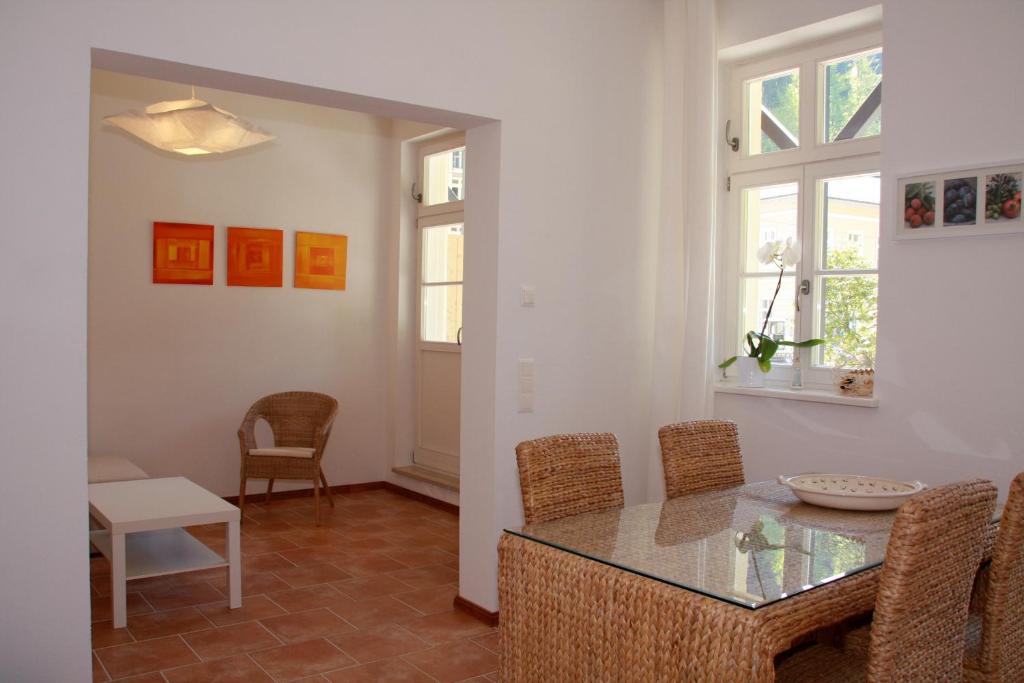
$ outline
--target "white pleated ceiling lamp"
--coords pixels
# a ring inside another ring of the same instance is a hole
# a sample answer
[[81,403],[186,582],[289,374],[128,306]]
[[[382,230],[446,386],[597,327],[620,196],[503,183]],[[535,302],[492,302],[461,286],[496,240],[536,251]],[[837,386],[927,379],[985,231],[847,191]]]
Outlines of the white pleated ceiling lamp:
[[105,121],[117,126],[157,148],[185,155],[199,155],[225,153],[262,143],[274,139],[273,135],[253,124],[207,102],[196,98],[194,86],[191,99],[158,102],[148,106],[143,110],[129,110],[122,113],[105,117]]

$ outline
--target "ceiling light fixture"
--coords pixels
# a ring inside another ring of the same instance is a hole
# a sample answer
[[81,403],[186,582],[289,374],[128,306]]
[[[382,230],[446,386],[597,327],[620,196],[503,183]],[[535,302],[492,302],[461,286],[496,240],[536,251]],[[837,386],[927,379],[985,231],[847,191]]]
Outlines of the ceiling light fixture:
[[273,135],[255,125],[228,112],[197,98],[193,85],[191,99],[159,102],[149,105],[143,110],[129,110],[122,113],[105,117],[105,121],[117,126],[157,148],[185,155],[200,155],[229,152],[262,143],[274,139]]

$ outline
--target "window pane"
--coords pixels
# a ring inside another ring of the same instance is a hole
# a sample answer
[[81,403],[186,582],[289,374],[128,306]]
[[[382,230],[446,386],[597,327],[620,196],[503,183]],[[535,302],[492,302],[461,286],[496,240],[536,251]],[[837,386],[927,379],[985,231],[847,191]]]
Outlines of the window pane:
[[[794,288],[795,278],[791,276],[784,276],[778,296],[773,307],[765,327],[765,319],[778,281],[777,277],[747,277],[742,279],[741,322],[739,343],[745,346],[745,336],[748,331],[760,332],[764,326],[765,334],[776,340],[793,340],[795,335],[795,292]],[[772,362],[792,363],[792,347],[780,347]],[[746,354],[745,350],[741,348],[740,353]]]
[[825,74],[825,142],[880,135],[881,131],[881,88],[883,69],[883,52],[879,49],[824,64]]
[[422,228],[422,281],[426,283],[449,282],[461,282],[463,278],[464,238],[463,223]]
[[422,289],[421,322],[421,337],[423,341],[444,342],[454,343],[458,341],[458,332],[462,325],[462,285],[424,285]]
[[865,562],[866,550],[865,542],[857,538],[842,536],[832,532],[814,530],[812,538],[811,571],[810,582],[815,583],[823,581],[831,577],[835,577],[847,571],[852,567],[860,566]]
[[879,236],[879,209],[880,177],[878,173],[837,178],[820,181],[823,204],[821,215],[824,250],[824,269],[832,270],[877,269]]
[[788,238],[797,239],[797,219],[799,200],[797,183],[743,189],[742,219],[744,242],[743,268],[745,272],[778,272],[777,266],[770,264],[766,265],[759,262],[757,258],[757,251],[765,243],[771,241],[784,241]]
[[465,199],[465,146],[435,154],[425,157],[425,178],[424,202],[427,206]]
[[787,72],[747,82],[746,87],[746,126],[749,155],[755,155],[799,147],[799,72],[795,69]]
[[872,366],[875,353],[877,322],[877,275],[855,276],[824,276],[820,278],[821,306],[816,335],[826,340],[825,344],[815,349],[818,362],[830,367]]

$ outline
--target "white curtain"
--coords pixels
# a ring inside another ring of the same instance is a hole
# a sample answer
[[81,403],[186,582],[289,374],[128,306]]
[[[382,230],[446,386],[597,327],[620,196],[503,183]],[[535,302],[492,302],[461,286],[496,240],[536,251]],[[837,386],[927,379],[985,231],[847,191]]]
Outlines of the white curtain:
[[658,427],[677,421],[703,418],[711,415],[713,299],[715,195],[717,147],[717,26],[714,0],[665,0],[663,147],[661,205],[658,246],[651,424],[654,441],[648,479],[648,500],[663,498],[663,476],[656,436]]

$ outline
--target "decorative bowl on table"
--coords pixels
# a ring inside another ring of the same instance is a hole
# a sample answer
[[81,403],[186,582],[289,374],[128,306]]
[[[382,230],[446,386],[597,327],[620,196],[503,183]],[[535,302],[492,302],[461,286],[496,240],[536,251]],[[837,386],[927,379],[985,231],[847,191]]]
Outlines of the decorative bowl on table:
[[927,485],[919,481],[905,482],[882,478],[842,474],[802,474],[791,476],[778,476],[779,483],[789,487],[800,500],[813,505],[844,510],[875,511],[896,509],[912,496],[926,489]]

